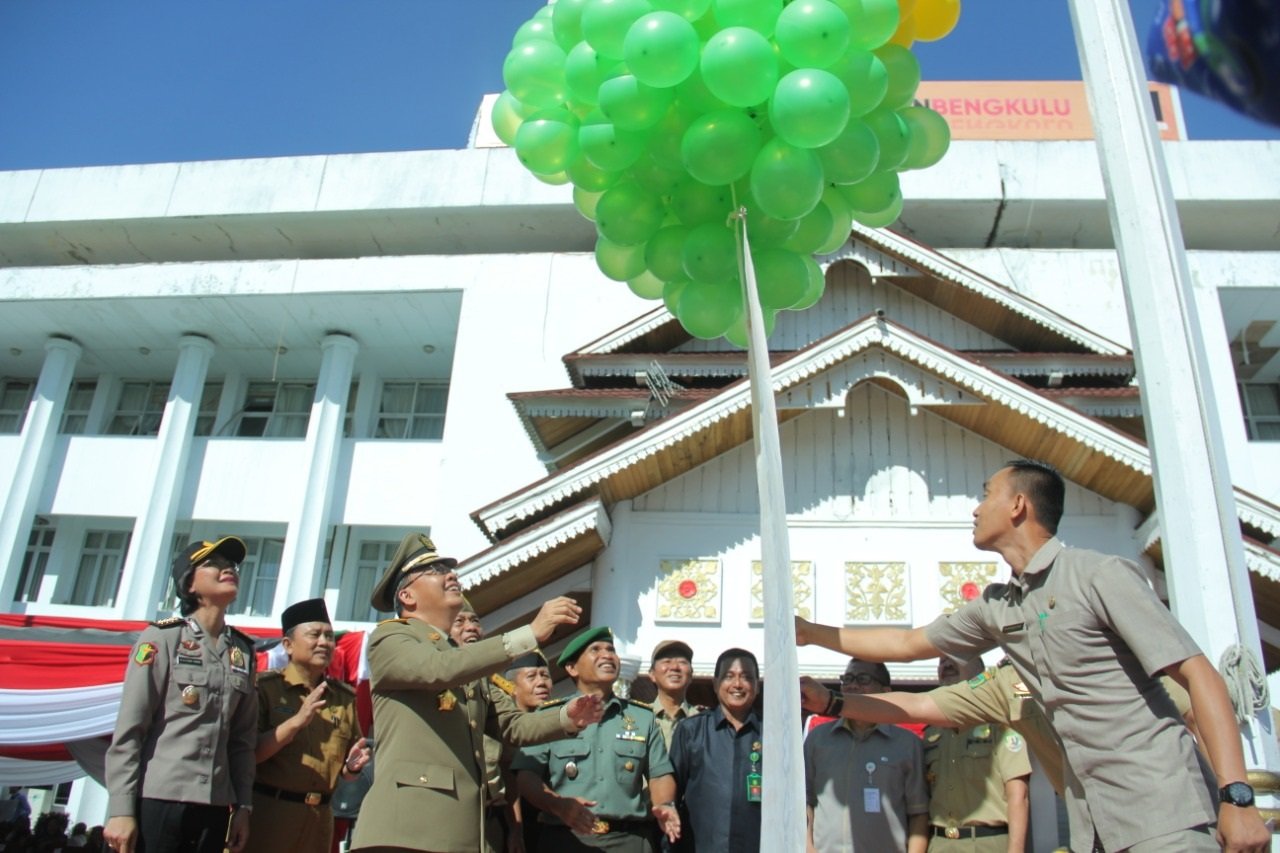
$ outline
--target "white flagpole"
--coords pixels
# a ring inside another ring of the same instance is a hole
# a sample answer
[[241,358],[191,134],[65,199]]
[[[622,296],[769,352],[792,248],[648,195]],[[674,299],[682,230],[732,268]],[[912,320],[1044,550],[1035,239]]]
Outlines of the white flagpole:
[[754,442],[761,517],[761,543],[765,640],[763,670],[771,686],[765,706],[763,745],[762,849],[793,851],[804,850],[806,829],[798,663],[794,630],[793,593],[778,424],[764,324],[748,242],[745,208],[739,208],[734,225],[739,247],[740,279],[744,284],[748,337],[748,363],[752,402]]

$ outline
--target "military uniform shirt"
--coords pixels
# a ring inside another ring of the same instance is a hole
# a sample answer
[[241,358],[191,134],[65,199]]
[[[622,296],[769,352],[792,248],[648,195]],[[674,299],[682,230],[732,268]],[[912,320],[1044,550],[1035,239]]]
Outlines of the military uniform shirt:
[[[590,725],[579,734],[539,746],[523,748],[512,761],[512,769],[530,771],[539,777],[560,797],[580,797],[598,802],[591,810],[603,819],[646,820],[650,815],[645,788],[646,780],[672,774],[673,770],[663,738],[652,709],[641,703],[611,695],[605,702],[601,721]],[[559,819],[544,811],[541,816],[544,822],[559,824]],[[553,713],[558,703],[549,703],[538,715]]]
[[896,726],[878,725],[865,732],[856,732],[849,720],[838,720],[815,727],[804,740],[806,803],[814,812],[812,836],[817,853],[887,853],[906,850],[909,816],[928,813],[928,796],[924,780],[921,740],[912,733]]
[[924,761],[930,792],[930,821],[932,825],[945,828],[980,825],[996,826],[1008,823],[1005,782],[1030,775],[1031,769],[1025,740],[1016,732],[988,722],[958,730],[929,726],[924,733]]
[[[287,791],[298,793],[316,792],[328,794],[335,789],[351,746],[363,736],[356,713],[356,694],[351,685],[326,676],[325,706],[318,710],[308,725],[271,757],[257,765],[256,781]],[[298,713],[305,698],[313,689],[303,671],[291,663],[282,670],[264,672],[258,678],[258,734],[272,730]]]
[[201,804],[226,805],[251,802],[256,738],[257,702],[253,684],[255,660],[251,638],[227,625],[215,640],[207,634],[194,617],[168,619],[150,626],[141,633],[126,669],[118,718],[112,742],[106,753],[106,784],[109,816],[136,816],[137,797]]
[[1113,556],[1066,547],[1055,537],[1040,548],[1022,573],[1006,584],[995,584],[950,616],[942,616],[925,628],[927,638],[941,653],[964,660],[998,645],[1004,648],[1064,747],[1066,796],[1072,838],[1085,839],[1096,833],[1106,849],[1123,850],[1143,840],[1215,820],[1212,774],[1203,764],[1173,703],[1154,675],[1201,652],[1151,590],[1135,564]]
[[672,743],[673,733],[677,724],[683,719],[696,715],[703,709],[684,701],[678,706],[674,714],[669,715],[659,700],[655,701],[652,706],[658,726],[662,732],[665,744],[669,750]]

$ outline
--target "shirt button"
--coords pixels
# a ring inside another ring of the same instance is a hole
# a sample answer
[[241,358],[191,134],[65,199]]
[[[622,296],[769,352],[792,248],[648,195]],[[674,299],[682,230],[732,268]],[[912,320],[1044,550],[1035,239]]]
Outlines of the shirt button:
[[473,730],[477,728],[477,723],[474,719],[470,721],[470,726]]

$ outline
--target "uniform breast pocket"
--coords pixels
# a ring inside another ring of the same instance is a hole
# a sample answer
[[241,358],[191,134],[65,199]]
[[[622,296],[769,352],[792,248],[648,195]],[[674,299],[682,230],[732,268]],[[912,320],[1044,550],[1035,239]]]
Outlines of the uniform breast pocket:
[[574,780],[589,769],[583,766],[590,753],[590,745],[584,740],[575,738],[553,741],[550,745],[548,770],[550,786],[556,788],[567,780]]
[[199,713],[206,702],[208,697],[208,673],[205,669],[175,667],[172,674],[173,688],[178,696],[176,703],[170,703],[191,713]]
[[644,741],[621,739],[616,739],[614,748],[616,771],[618,780],[630,789],[638,789],[639,783],[647,767],[646,763],[648,744]]

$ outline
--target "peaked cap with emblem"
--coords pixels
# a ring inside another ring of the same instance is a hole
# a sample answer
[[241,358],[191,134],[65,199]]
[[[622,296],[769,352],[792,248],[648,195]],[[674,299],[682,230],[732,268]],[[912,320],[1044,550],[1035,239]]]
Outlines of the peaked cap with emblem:
[[174,559],[172,566],[172,573],[175,583],[180,586],[186,573],[192,570],[202,561],[215,554],[222,556],[237,565],[242,564],[247,552],[247,547],[239,537],[227,536],[214,541],[200,541],[189,543]]
[[405,536],[390,562],[388,569],[374,589],[371,596],[371,606],[380,611],[395,611],[395,595],[403,578],[416,570],[423,570],[435,564],[442,564],[452,568],[458,564],[456,559],[440,556],[430,537],[420,533],[413,533]]
[[281,617],[282,633],[286,634],[298,625],[306,623],[316,622],[332,624],[323,598],[314,598],[294,603],[284,610]]

